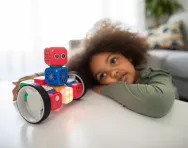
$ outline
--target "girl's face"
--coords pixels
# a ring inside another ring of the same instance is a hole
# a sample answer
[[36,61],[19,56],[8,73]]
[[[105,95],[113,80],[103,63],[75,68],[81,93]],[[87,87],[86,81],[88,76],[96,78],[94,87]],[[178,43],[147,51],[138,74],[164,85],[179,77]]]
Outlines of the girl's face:
[[90,62],[90,68],[94,77],[100,84],[105,85],[113,83],[120,81],[124,81],[130,84],[131,83],[133,83],[135,79],[136,71],[132,63],[131,64],[131,59],[129,59],[125,58],[122,54],[117,53],[103,52],[105,53],[100,53],[93,56]]

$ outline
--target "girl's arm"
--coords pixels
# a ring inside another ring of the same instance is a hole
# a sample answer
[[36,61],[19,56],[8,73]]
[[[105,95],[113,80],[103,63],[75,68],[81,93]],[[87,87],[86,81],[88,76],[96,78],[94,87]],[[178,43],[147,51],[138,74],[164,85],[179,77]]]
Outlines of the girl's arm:
[[34,73],[37,75],[40,76],[44,76],[44,72],[43,72]]
[[34,79],[35,77],[42,76],[45,74],[41,72],[42,73],[37,73],[30,75],[25,76],[14,82],[11,83],[15,85],[15,86],[12,91],[13,97],[13,101],[15,101],[17,99],[17,95],[19,90],[19,86],[20,82],[25,80]]
[[101,94],[111,98],[129,109],[146,116],[155,117],[157,118],[165,116],[168,112],[172,106],[175,98],[176,98],[176,90],[173,84],[172,83],[172,79],[169,73],[165,71],[161,70],[156,70],[150,69],[145,73],[143,74],[141,82],[145,84],[128,84],[124,82],[119,82],[109,85],[103,86],[100,91]]

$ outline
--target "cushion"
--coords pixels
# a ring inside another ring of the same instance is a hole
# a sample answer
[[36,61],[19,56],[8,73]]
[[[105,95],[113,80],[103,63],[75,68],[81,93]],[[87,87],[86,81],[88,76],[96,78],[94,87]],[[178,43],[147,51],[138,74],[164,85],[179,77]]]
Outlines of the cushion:
[[183,39],[183,35],[181,31],[182,25],[183,27],[183,22],[181,21],[177,21],[179,22],[169,23],[163,24],[161,25],[157,28],[152,29],[148,30],[147,39],[148,43],[150,47],[150,48],[155,49],[162,48],[162,49],[179,50],[183,50],[185,44]]
[[183,24],[182,31],[185,44],[185,50],[187,50],[188,52],[188,16],[187,18],[188,14],[188,9],[187,11],[183,11],[183,12],[176,13],[171,16],[170,17],[168,21],[168,23],[173,23],[179,21],[183,21]]

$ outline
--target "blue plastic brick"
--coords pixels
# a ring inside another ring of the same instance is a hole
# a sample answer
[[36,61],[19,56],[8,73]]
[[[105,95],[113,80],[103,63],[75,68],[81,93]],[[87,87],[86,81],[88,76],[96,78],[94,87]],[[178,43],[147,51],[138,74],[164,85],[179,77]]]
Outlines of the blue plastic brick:
[[57,86],[66,84],[68,79],[68,71],[67,67],[63,66],[65,67],[49,67],[45,69],[45,80],[48,85]]
[[74,81],[68,82],[65,84],[69,87],[72,87],[70,86],[74,83],[76,83],[75,79]]
[[48,94],[56,92],[56,90],[54,89],[49,90],[47,92]]

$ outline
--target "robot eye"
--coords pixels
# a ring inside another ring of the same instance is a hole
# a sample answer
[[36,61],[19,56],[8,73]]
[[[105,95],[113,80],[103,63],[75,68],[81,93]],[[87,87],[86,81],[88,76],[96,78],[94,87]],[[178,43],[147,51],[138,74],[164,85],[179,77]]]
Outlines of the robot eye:
[[62,54],[62,55],[63,60],[66,56],[65,54]]
[[60,58],[59,57],[59,54],[55,54],[54,57],[56,59]]

